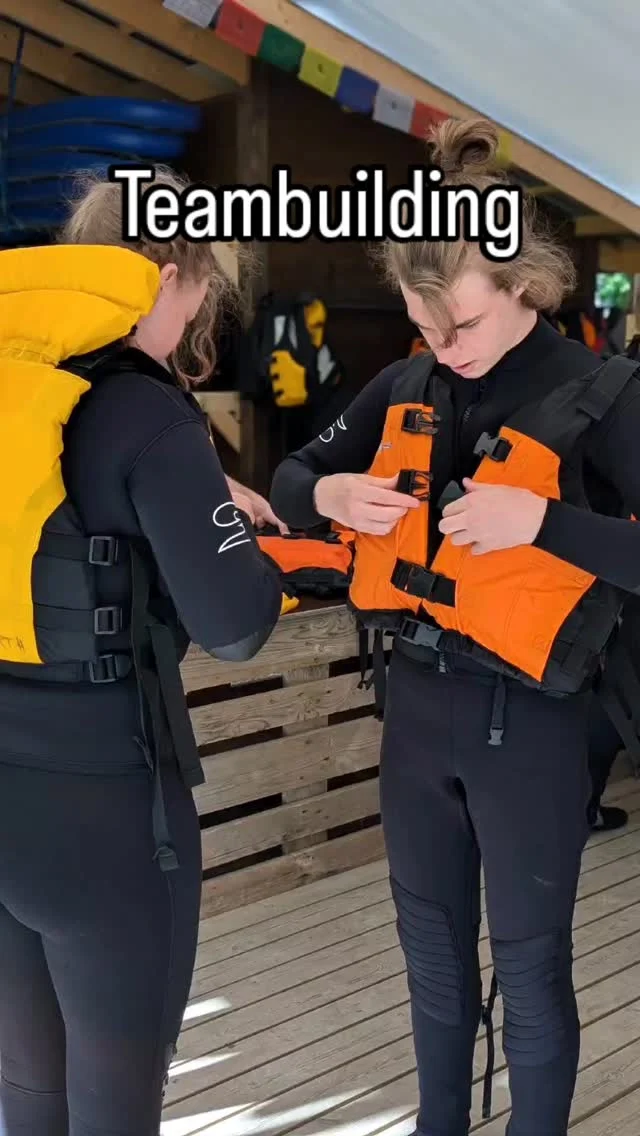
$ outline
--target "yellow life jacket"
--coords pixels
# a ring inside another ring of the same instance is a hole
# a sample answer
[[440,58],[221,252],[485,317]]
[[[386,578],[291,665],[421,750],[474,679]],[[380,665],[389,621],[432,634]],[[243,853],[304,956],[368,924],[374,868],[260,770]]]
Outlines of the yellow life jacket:
[[[138,320],[152,309],[159,289],[159,270],[151,261],[129,249],[105,246],[51,246],[0,251],[0,596],[0,674],[51,682],[116,682],[134,672],[143,707],[140,742],[155,780],[153,819],[157,858],[163,871],[179,866],[166,828],[159,766],[168,749],[175,753],[185,782],[192,787],[204,780],[180,675],[177,649],[183,636],[168,594],[157,593],[157,570],[147,543],[116,534],[86,533],[67,493],[62,470],[64,431],[76,406],[100,375],[102,351],[104,379],[126,365],[127,352],[113,354],[113,346],[130,334]],[[114,570],[128,580],[117,603],[96,607],[108,573]]]
[[[564,695],[581,690],[596,672],[600,657],[615,630],[626,593],[539,548],[528,545],[473,556],[469,546],[454,545],[450,537],[439,535],[437,525],[444,505],[464,491],[451,482],[438,502],[431,499],[432,470],[439,467],[438,446],[446,456],[453,445],[446,426],[447,387],[434,368],[434,356],[416,356],[393,386],[380,446],[368,473],[385,478],[399,475],[398,490],[419,498],[421,508],[409,510],[388,535],[356,534],[355,561],[348,602],[363,627],[390,631],[415,644],[464,655],[501,674],[551,694]],[[494,438],[481,437],[475,449],[481,460],[473,479],[477,483],[521,487],[548,498],[590,508],[575,457],[585,432],[607,412],[638,370],[638,364],[618,355],[590,374],[562,385],[536,403],[519,409]]]

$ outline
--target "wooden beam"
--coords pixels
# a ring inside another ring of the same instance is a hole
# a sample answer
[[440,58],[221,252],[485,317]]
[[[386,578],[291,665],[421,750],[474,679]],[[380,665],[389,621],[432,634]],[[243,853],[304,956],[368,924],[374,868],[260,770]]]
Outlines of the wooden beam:
[[[16,103],[27,105],[39,105],[68,97],[72,92],[60,86],[51,83],[37,76],[33,75],[25,69],[21,69],[18,75],[15,94]],[[11,70],[11,64],[0,59],[0,93],[3,97],[8,95],[10,82]]]
[[[21,63],[22,67],[44,79],[64,86],[75,93],[92,96],[135,96],[138,91],[138,84],[113,75],[97,65],[77,57],[63,47],[55,46],[33,34],[26,34]],[[0,58],[10,63],[16,58],[20,31],[15,25],[0,21]]]
[[527,187],[526,186],[526,191],[529,196],[540,197],[545,197],[548,193],[553,193],[556,187],[554,187],[548,184],[539,184]]
[[188,58],[230,78],[238,85],[246,85],[249,79],[249,61],[247,56],[238,49],[226,44],[216,36],[213,30],[198,27],[163,7],[162,0],[89,0],[89,6],[96,11],[126,25],[134,30]]
[[598,246],[599,257],[598,270],[604,272],[621,272],[633,276],[640,273],[640,240],[629,238],[630,239],[613,241],[601,240]]
[[[266,21],[295,36],[336,61],[362,72],[383,85],[435,107],[447,114],[461,118],[476,117],[480,112],[475,108],[470,107],[385,57],[286,0],[242,0],[245,5]],[[508,131],[510,161],[588,207],[627,227],[631,232],[640,234],[640,206],[636,205],[533,144]]]
[[4,15],[19,24],[56,40],[63,36],[66,45],[137,79],[142,79],[184,100],[198,102],[211,97],[217,92],[209,79],[193,73],[189,68],[150,46],[133,40],[100,19],[71,6],[62,0],[0,0],[0,16]]
[[241,447],[241,403],[239,391],[207,391],[196,393],[195,397],[209,418],[214,429],[218,431],[236,453],[240,453]]
[[576,219],[575,224],[575,236],[581,238],[595,236],[630,236],[629,229],[615,221],[607,217],[596,214],[590,214]]

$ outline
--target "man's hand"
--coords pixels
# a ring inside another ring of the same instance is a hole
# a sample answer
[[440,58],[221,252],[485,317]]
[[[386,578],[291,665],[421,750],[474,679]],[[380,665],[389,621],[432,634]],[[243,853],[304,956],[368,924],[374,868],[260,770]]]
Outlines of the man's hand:
[[540,530],[547,510],[547,499],[524,489],[508,486],[486,485],[464,478],[463,485],[467,491],[465,495],[445,507],[439,526],[440,532],[450,536],[452,545],[472,545],[471,554],[477,555],[518,546],[533,544]]
[[396,524],[409,510],[420,506],[418,498],[395,491],[398,475],[388,478],[382,478],[361,474],[336,474],[320,478],[314,489],[314,504],[319,514],[361,533],[384,535],[390,532]]
[[242,485],[228,476],[227,480],[234,502],[248,514],[253,524],[258,528],[262,528],[268,524],[278,528],[282,535],[288,534],[289,528],[276,516],[267,500],[256,492]]

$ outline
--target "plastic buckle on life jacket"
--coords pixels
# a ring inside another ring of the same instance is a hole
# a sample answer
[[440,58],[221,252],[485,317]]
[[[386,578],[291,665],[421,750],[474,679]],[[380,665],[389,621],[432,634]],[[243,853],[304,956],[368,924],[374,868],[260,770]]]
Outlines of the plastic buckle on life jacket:
[[432,479],[432,475],[429,471],[411,470],[401,470],[398,477],[397,486],[397,491],[401,493],[414,496],[420,500],[425,501],[430,500],[430,493],[429,486]]
[[391,578],[392,586],[418,598],[435,603],[441,603],[447,606],[455,606],[455,593],[456,585],[455,580],[447,578],[424,567],[404,560],[397,559]]
[[119,677],[117,663],[117,657],[112,654],[108,654],[99,657],[97,660],[88,662],[88,666],[90,681],[95,684],[107,683],[117,681]]
[[117,560],[119,547],[117,538],[111,536],[95,535],[90,537],[89,546],[89,554],[88,559],[89,563],[95,566],[113,566]]
[[104,606],[94,610],[94,633],[96,636],[111,635],[116,634],[123,630],[123,620],[121,607],[113,606]]
[[437,433],[437,423],[441,421],[440,416],[434,413],[430,413],[416,408],[407,408],[404,412],[402,422],[401,431],[418,434],[433,435]]
[[438,650],[441,639],[443,633],[441,629],[429,625],[418,620],[406,619],[401,626],[398,634],[400,638],[419,646],[423,646]]
[[474,454],[478,456],[487,456],[495,461],[502,462],[506,460],[512,449],[512,443],[498,436],[492,437],[485,431],[479,438],[474,448]]

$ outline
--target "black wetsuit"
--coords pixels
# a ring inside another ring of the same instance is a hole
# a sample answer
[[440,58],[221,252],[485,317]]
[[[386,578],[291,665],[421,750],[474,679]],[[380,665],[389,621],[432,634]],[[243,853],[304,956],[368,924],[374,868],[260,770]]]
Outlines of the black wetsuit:
[[[401,652],[396,642],[389,669],[381,762],[381,809],[400,939],[406,956],[420,1090],[417,1130],[423,1136],[465,1136],[468,1131],[474,1042],[481,1013],[481,988],[477,950],[480,915],[480,862],[484,864],[487,914],[496,972],[504,1006],[503,1046],[509,1069],[513,1105],[508,1136],[565,1136],[579,1053],[579,1026],[572,980],[571,924],[582,849],[588,834],[587,809],[590,787],[587,759],[589,694],[554,700],[515,681],[507,682],[502,745],[488,745],[496,676],[450,658],[418,662]],[[515,409],[568,379],[592,371],[601,361],[584,346],[566,339],[542,321],[480,381],[466,381],[440,365],[437,372],[450,382],[456,413],[454,470],[432,469],[431,501],[438,501],[452,473],[456,480],[472,475],[479,461],[472,449],[484,430],[493,436]],[[336,428],[289,457],[275,473],[271,502],[290,526],[309,527],[321,521],[313,505],[313,488],[318,477],[339,472],[364,472],[370,467],[380,440],[392,381],[408,363],[401,361],[383,370],[357,397]],[[556,501],[550,503],[537,545],[629,591],[640,586],[640,528],[618,517],[597,516]],[[593,491],[640,509],[640,382],[633,384],[623,405],[593,429],[585,457]]]
[[[167,825],[181,866],[165,874],[153,859],[152,780],[136,737],[141,732],[134,678],[106,685],[74,686],[0,676],[0,1133],[4,1136],[158,1136],[163,1080],[178,1035],[190,985],[197,940],[201,883],[201,838],[194,801],[174,764],[162,767]],[[188,636],[221,660],[248,659],[266,641],[280,613],[281,593],[278,577],[261,556],[248,517],[235,513],[226,481],[196,402],[180,390],[166,370],[139,353],[139,371],[105,378],[83,397],[66,430],[63,466],[67,490],[89,532],[146,536]]]

